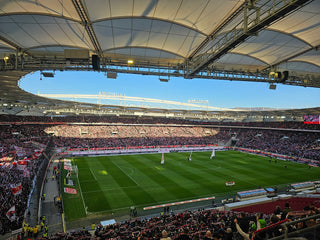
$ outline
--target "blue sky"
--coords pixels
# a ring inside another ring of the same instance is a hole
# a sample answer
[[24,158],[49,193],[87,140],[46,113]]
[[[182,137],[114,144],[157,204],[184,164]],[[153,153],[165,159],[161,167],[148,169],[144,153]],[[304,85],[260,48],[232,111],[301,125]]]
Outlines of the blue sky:
[[[40,72],[36,72],[28,75],[21,80],[20,87],[25,90],[35,94],[39,93],[44,94],[99,94],[99,92],[109,92],[134,97],[154,98],[156,99],[176,101],[186,103],[190,100],[194,99],[201,100],[208,100],[210,106],[225,108],[229,108],[244,107],[248,108],[253,107],[263,107],[283,109],[284,108],[307,108],[320,106],[320,89],[290,86],[278,84],[276,90],[270,90],[268,83],[262,83],[231,81],[200,79],[190,79],[176,78],[172,77],[168,82],[160,82],[158,76],[152,76],[125,74],[118,74],[117,79],[107,79],[104,73],[92,72],[86,72],[56,71],[54,78],[47,78],[43,77],[40,81]],[[110,102],[102,102],[106,104],[113,104]]]

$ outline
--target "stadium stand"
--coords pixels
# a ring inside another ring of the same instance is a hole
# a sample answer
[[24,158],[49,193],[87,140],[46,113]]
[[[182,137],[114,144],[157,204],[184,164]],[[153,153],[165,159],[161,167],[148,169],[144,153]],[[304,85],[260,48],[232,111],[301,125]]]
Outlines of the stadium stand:
[[[316,132],[302,131],[304,126],[297,123],[247,123],[243,124],[229,123],[214,125],[203,123],[190,124],[190,122],[172,119],[150,118],[146,119],[128,118],[75,117],[56,119],[40,117],[30,117],[4,116],[0,115],[2,121],[0,126],[2,159],[1,174],[1,189],[7,196],[1,196],[2,207],[1,212],[1,233],[19,229],[28,212],[28,201],[30,201],[30,193],[34,187],[32,182],[39,173],[39,165],[48,158],[44,157],[35,158],[35,153],[45,150],[50,138],[57,149],[85,150],[98,148],[102,149],[117,147],[129,148],[137,146],[148,147],[166,145],[185,146],[183,145],[193,146],[199,144],[205,145],[214,143],[225,144],[234,136],[239,139],[235,146],[250,149],[257,149],[278,154],[287,154],[295,160],[300,161],[302,157],[320,161],[320,153],[315,141],[320,135]],[[285,203],[290,203],[292,210],[293,217],[311,215],[300,211],[313,204],[314,213],[318,213],[319,202],[317,198],[299,198],[280,200],[234,209],[230,211],[207,210],[189,211],[157,217],[130,220],[105,227],[97,226],[93,235],[86,229],[64,233],[53,233],[50,239],[108,239],[112,238],[129,239],[147,239],[151,237],[159,240],[162,230],[167,230],[171,239],[181,239],[184,234],[194,239],[205,239],[206,232],[210,230],[214,238],[229,239],[234,239],[237,231],[234,221],[239,212],[247,212],[248,217],[253,217],[256,212],[263,212],[268,226],[275,223],[272,214],[277,205],[283,209]],[[34,157],[34,161],[28,161],[23,171],[13,162]],[[15,186],[21,182],[22,192],[15,197],[9,185]],[[16,208],[13,216],[7,214],[13,204]],[[144,122],[137,126],[136,122]],[[36,180],[41,182],[41,177]]]
[[[261,82],[276,90],[277,84],[320,88],[319,31],[319,1],[301,0],[284,1],[280,0],[267,1],[249,0],[227,1],[191,0],[171,1],[165,0],[123,1],[52,0],[48,1],[2,0],[0,6],[0,154],[0,232],[7,239],[134,239],[179,239],[254,240],[296,237],[300,239],[319,239],[320,214],[319,181],[288,184],[283,194],[277,189],[268,188],[238,192],[238,197],[243,201],[234,203],[232,196],[223,196],[225,204],[214,204],[206,209],[197,208],[180,212],[166,211],[162,215],[137,217],[133,207],[129,218],[112,224],[57,230],[58,219],[64,220],[59,184],[60,161],[63,156],[78,152],[93,156],[98,151],[129,150],[134,153],[144,149],[187,149],[220,147],[225,150],[240,151],[269,157],[270,161],[279,159],[309,165],[306,171],[319,166],[320,156],[320,139],[319,108],[293,109],[279,110],[274,108],[230,109],[209,106],[209,100],[191,100],[187,103],[207,103],[197,109],[164,109],[162,102],[160,108],[149,107],[144,104],[131,106],[128,102],[120,106],[103,104],[101,100],[106,96],[119,95],[100,92],[97,104],[50,99],[43,95],[30,93],[20,88],[21,79],[38,71],[41,77],[53,77],[57,71],[98,71],[108,78],[117,78],[117,74],[128,73],[156,76],[162,82],[169,82],[170,77],[202,79]],[[238,188],[238,180],[224,180],[227,188]],[[231,94],[226,94],[231,101],[237,98]],[[312,124],[307,125],[302,122],[303,118]],[[274,119],[285,120],[277,123]],[[213,148],[211,158],[215,157]],[[86,207],[82,198],[84,211]]]
[[[20,228],[24,220],[29,213],[27,208],[30,204],[32,192],[39,188],[39,184],[45,172],[46,158],[50,155],[46,147],[49,140],[47,137],[44,137],[43,132],[39,131],[38,126],[26,127],[1,126],[1,138],[2,158],[0,159],[1,191],[0,201],[1,205],[1,218],[0,231],[2,234]],[[11,133],[19,133],[20,134],[13,134]]]
[[[208,239],[208,230],[213,239],[222,239],[226,240],[233,239],[243,239],[238,229],[241,228],[244,233],[252,239],[263,239],[271,237],[275,237],[281,235],[282,224],[288,221],[293,221],[300,218],[304,215],[313,215],[309,212],[303,212],[299,214],[288,214],[289,219],[281,220],[272,214],[257,215],[252,213],[236,212],[232,211],[206,210],[200,209],[193,211],[186,211],[175,214],[167,214],[162,216],[152,217],[148,219],[142,219],[138,218],[117,223],[106,226],[97,225],[94,231],[90,231],[86,228],[65,233],[56,233],[48,239],[161,239],[161,233],[165,230],[171,239]],[[302,229],[315,224],[315,219],[312,219],[307,225],[299,224],[292,226],[289,231],[292,233],[298,229]],[[320,217],[319,215],[315,215],[316,220]],[[261,225],[257,225],[258,220]]]

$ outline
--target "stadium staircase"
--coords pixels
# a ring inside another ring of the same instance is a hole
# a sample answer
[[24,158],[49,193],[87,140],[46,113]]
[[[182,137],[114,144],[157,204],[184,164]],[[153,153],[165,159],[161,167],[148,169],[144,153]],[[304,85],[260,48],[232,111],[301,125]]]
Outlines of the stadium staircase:
[[237,143],[239,140],[240,139],[235,138],[238,136],[236,135],[232,136],[226,143],[225,146],[234,147]]

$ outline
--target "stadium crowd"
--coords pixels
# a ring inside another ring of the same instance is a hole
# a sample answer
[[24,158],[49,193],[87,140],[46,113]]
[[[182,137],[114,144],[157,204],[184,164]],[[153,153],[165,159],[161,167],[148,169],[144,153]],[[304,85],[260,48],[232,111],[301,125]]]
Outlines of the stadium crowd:
[[6,232],[20,228],[24,219],[30,192],[33,186],[33,182],[43,158],[41,156],[42,151],[48,140],[47,134],[41,131],[41,127],[32,125],[31,126],[17,125],[2,125],[0,128],[0,151],[2,156],[0,158],[0,233],[3,234]]
[[[209,122],[197,122],[188,120],[159,118],[117,117],[27,117],[0,115],[0,150],[2,157],[0,163],[0,188],[1,192],[0,201],[1,206],[0,210],[1,216],[0,233],[15,229],[21,225],[27,205],[29,194],[41,160],[35,157],[35,151],[45,148],[49,139],[53,139],[56,148],[84,148],[131,147],[129,146],[203,145],[217,144],[222,145],[230,144],[232,139],[236,139],[235,146],[252,149],[257,149],[269,152],[316,160],[320,160],[320,149],[319,145],[320,133],[316,131],[299,131],[310,127],[300,122],[250,123],[214,123],[215,126],[208,126]],[[26,167],[22,167],[13,163],[28,158]],[[13,193],[12,186],[16,186],[21,183],[21,191],[17,194]],[[104,229],[97,234],[106,235],[117,232]],[[187,230],[179,228],[177,234],[169,233],[173,238],[177,238],[180,233]],[[175,216],[162,217],[160,221],[166,221],[170,219],[177,220]],[[144,235],[155,230],[143,231]],[[192,229],[203,233],[202,229]],[[314,128],[318,130],[320,126],[312,126]],[[160,237],[160,228],[156,235]],[[14,206],[14,213],[9,211]],[[135,125],[140,122],[146,125]],[[284,130],[288,128],[297,130]],[[215,233],[217,229],[211,228]],[[136,224],[130,222],[130,226]]]
[[89,126],[65,125],[59,125],[55,126],[47,127],[46,132],[51,133],[58,136],[64,137],[87,138],[125,138],[130,137],[134,138],[149,137],[202,137],[210,135],[214,135],[218,132],[216,129],[200,127],[172,126],[151,126],[149,125],[143,126],[125,125],[127,126],[120,125],[116,126],[112,125],[93,125]]
[[304,158],[316,160],[320,160],[320,142],[318,141],[320,138],[320,133],[300,132],[285,131],[263,130],[249,130],[243,129],[237,132],[237,139],[240,139],[237,143],[238,147],[263,150],[263,151],[281,154],[290,156],[294,156],[300,158]]
[[24,116],[4,115],[0,115],[0,123],[23,123],[25,122],[42,123],[107,123],[137,124],[175,124],[182,125],[180,124],[203,125],[232,126],[243,127],[275,128],[286,129],[299,129],[320,130],[320,124],[306,124],[302,121],[279,121],[281,122],[273,121],[247,122],[238,122],[216,121],[200,120],[187,119],[175,118],[153,117],[124,116],[53,116],[49,117],[43,116]]
[[0,200],[0,233],[3,234],[6,232],[14,230],[21,227],[25,217],[27,213],[26,211],[29,199],[29,195],[31,190],[34,186],[33,181],[37,175],[39,167],[43,160],[43,156],[40,155],[40,151],[30,160],[14,161],[14,160],[5,163],[0,166],[0,193],[1,191]]
[[174,127],[152,126],[145,126],[141,127],[131,126],[80,126],[58,125],[50,128],[47,132],[55,132],[56,137],[53,139],[57,147],[81,148],[86,147],[91,148],[114,147],[143,146],[174,145],[188,145],[209,144],[213,144],[213,140],[212,135],[216,134],[217,130],[201,128],[202,127]]
[[186,126],[175,127],[169,126],[115,126],[111,125],[99,126],[78,126],[61,125],[49,127],[49,132],[54,132],[56,136],[54,141],[57,148],[66,147],[71,149],[80,148],[97,148],[120,147],[145,146],[188,145],[203,145],[214,144],[225,145],[232,137],[237,140],[236,145],[238,147],[261,150],[301,158],[306,158],[316,160],[320,160],[320,133],[316,132],[292,131],[278,131],[273,129],[269,129],[231,128],[190,127]]
[[30,155],[33,151],[32,142],[36,142],[41,144],[45,144],[48,140],[48,134],[44,132],[44,127],[41,125],[13,125],[0,125],[0,152],[3,155],[11,151],[16,151],[19,153],[19,148],[23,148],[23,155]]
[[[27,205],[28,197],[30,191],[30,187],[32,186],[30,179],[31,176],[28,178],[23,177],[23,171],[18,170],[16,166],[11,168],[4,167],[0,168],[0,192],[1,190],[0,201],[1,206],[0,209],[0,233],[4,233],[21,227],[24,215],[25,210]],[[12,190],[11,186],[16,186],[21,187],[21,192],[16,193]],[[15,207],[12,209],[13,205]]]
[[[67,233],[56,233],[48,238],[52,240],[69,239],[123,239],[142,240],[153,239],[158,240],[162,239],[183,240],[199,239],[204,240],[212,239],[221,240],[250,240],[248,239],[258,240],[278,236],[283,233],[280,224],[288,221],[292,221],[307,215],[311,216],[319,213],[319,210],[312,205],[306,207],[304,211],[293,211],[287,203],[283,209],[277,207],[272,214],[250,213],[227,211],[221,211],[214,209],[201,209],[194,211],[185,211],[174,214],[173,212],[166,214],[145,219],[137,218],[105,226],[99,225],[95,226],[94,233],[85,228]],[[308,223],[291,225],[289,231],[293,231],[315,225],[316,221],[309,221]]]

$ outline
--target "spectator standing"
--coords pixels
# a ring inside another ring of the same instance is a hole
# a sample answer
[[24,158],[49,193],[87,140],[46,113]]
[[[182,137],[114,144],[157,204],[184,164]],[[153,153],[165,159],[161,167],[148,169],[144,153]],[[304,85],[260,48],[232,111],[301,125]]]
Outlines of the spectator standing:
[[166,230],[164,230],[163,229],[162,234],[161,240],[172,240],[170,239],[172,238],[168,237],[168,234]]

